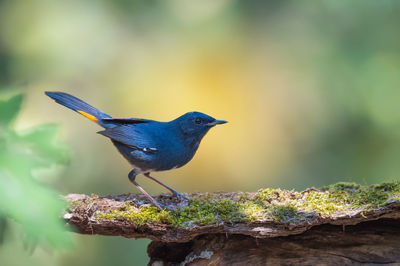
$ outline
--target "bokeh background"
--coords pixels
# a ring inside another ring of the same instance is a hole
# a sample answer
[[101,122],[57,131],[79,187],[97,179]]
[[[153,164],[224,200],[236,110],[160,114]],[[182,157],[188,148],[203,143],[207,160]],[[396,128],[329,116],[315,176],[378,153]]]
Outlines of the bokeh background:
[[[68,146],[72,154],[69,163],[51,172],[60,178],[46,182],[61,194],[73,193],[106,194],[138,192],[128,181],[129,164],[121,157],[109,141],[95,132],[100,129],[95,124],[56,104],[42,93],[46,90],[65,91],[81,98],[112,116],[147,118],[164,121],[173,119],[188,111],[200,111],[231,123],[212,129],[203,141],[195,158],[185,167],[173,171],[156,173],[155,176],[180,191],[254,191],[260,188],[275,187],[301,190],[310,186],[318,187],[340,181],[351,181],[368,184],[399,179],[400,169],[400,15],[400,2],[395,0],[313,1],[267,1],[207,0],[133,1],[127,0],[71,1],[37,0],[27,1],[1,0],[0,8],[0,92],[25,92],[27,96],[16,124],[18,130],[49,122],[61,124],[58,138]],[[146,246],[150,241],[109,237],[72,235],[74,246],[60,251],[40,244],[31,254],[25,250],[18,225],[11,225],[0,248],[1,265],[143,265],[147,264]],[[165,192],[161,187],[139,176],[137,181],[152,193]]]

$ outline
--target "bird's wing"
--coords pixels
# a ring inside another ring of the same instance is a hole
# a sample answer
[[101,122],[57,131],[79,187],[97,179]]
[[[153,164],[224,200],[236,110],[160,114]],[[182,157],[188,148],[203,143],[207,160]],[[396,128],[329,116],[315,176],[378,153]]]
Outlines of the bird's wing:
[[106,130],[96,132],[111,139],[131,147],[135,149],[141,150],[147,153],[153,153],[158,151],[154,148],[154,144],[151,138],[145,136],[145,134],[141,132],[141,130],[137,128],[134,128],[130,125],[123,125],[119,126],[104,129]]
[[152,122],[153,120],[144,119],[136,118],[103,118],[102,120],[103,122],[108,124],[108,123],[117,125],[130,124],[135,124]]

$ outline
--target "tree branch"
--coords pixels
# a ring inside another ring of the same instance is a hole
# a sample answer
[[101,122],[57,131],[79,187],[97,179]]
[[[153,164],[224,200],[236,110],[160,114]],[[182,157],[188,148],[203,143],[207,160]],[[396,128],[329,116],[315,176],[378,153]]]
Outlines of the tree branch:
[[235,234],[246,235],[258,238],[266,238],[299,234],[317,225],[328,224],[347,226],[383,218],[400,219],[400,186],[397,182],[367,187],[363,187],[353,184],[337,184],[324,190],[310,189],[300,192],[274,189],[260,190],[255,193],[232,192],[202,193],[187,194],[191,200],[190,206],[187,202],[177,202],[168,195],[162,195],[155,198],[170,208],[176,208],[176,212],[167,210],[162,212],[151,206],[144,196],[132,194],[102,197],[71,194],[66,197],[69,206],[64,218],[68,224],[73,224],[79,233],[88,234],[116,235],[131,238],[148,238],[154,240],[166,242],[186,242],[200,235],[207,234]]
[[149,245],[148,252],[151,258],[150,264],[158,265],[193,264],[203,265],[204,260],[213,265],[230,265],[234,263],[252,263],[256,265],[267,265],[266,261],[277,264],[294,264],[305,263],[309,265],[330,260],[340,264],[363,263],[400,263],[400,181],[370,186],[362,186],[351,183],[340,183],[320,189],[311,188],[301,192],[276,189],[264,189],[254,193],[234,192],[197,193],[187,194],[191,201],[180,202],[168,195],[160,195],[155,198],[169,209],[161,211],[151,206],[146,197],[132,194],[105,197],[71,194],[65,197],[69,205],[64,217],[68,225],[73,225],[76,231],[83,234],[96,234],[121,236],[129,238],[148,238],[154,241]]

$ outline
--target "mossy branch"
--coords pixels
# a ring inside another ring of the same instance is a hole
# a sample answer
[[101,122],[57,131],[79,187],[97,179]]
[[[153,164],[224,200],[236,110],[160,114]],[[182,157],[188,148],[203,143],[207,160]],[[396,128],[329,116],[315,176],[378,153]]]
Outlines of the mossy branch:
[[262,189],[255,193],[237,192],[194,193],[185,195],[190,198],[190,202],[178,202],[173,198],[167,195],[161,195],[155,198],[173,210],[159,211],[156,207],[152,207],[144,196],[131,194],[104,197],[73,194],[66,196],[68,203],[68,208],[64,216],[67,223],[75,226],[77,232],[85,234],[117,235],[132,238],[147,238],[158,241],[167,242],[188,242],[201,235],[219,234],[236,235],[245,235],[257,238],[267,238],[300,234],[317,225],[329,224],[346,226],[384,218],[400,219],[400,181],[396,181],[377,185],[363,186],[352,183],[340,183],[319,189],[313,188],[300,192],[277,189]]

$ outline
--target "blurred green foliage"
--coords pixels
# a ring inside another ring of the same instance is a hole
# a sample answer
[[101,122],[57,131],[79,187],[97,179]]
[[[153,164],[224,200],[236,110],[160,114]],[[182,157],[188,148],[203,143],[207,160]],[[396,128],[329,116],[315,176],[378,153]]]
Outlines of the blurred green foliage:
[[0,236],[4,233],[6,218],[14,220],[20,224],[29,242],[34,243],[49,244],[54,247],[61,247],[71,244],[70,236],[65,231],[61,218],[64,203],[60,198],[60,193],[39,181],[34,174],[34,170],[45,168],[49,168],[55,164],[65,163],[68,158],[66,148],[56,141],[58,127],[54,125],[44,125],[36,126],[23,132],[15,131],[13,123],[20,111],[23,98],[22,93],[5,100],[0,100],[0,216],[2,220],[0,224]]

